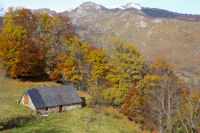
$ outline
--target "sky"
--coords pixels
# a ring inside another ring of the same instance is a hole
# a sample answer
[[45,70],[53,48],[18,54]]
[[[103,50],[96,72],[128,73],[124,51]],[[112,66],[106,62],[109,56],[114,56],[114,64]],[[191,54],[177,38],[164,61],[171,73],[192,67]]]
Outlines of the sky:
[[110,8],[118,6],[121,6],[131,2],[137,3],[144,7],[148,7],[165,9],[171,11],[182,13],[193,14],[200,14],[200,0],[0,0],[0,7],[2,7],[5,9],[7,9],[9,7],[21,7],[33,9],[46,8],[60,12],[75,8],[77,7],[84,2],[91,1],[97,4],[100,4],[106,7]]

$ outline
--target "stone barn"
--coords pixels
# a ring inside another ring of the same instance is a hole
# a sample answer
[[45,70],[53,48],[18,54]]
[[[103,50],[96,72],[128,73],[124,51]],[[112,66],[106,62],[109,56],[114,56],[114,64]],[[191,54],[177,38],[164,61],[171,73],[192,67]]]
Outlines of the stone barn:
[[22,105],[27,106],[38,113],[43,113],[41,114],[50,113],[59,113],[68,111],[76,109],[81,108],[81,105],[82,101],[80,97],[78,95],[75,88],[71,85],[67,85],[63,86],[46,87],[42,88],[34,88],[30,90],[27,90],[22,97],[20,103]]

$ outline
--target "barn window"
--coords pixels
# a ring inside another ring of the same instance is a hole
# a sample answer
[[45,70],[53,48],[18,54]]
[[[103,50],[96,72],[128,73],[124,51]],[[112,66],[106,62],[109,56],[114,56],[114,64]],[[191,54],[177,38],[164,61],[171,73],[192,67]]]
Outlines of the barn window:
[[26,95],[24,97],[24,104],[27,104],[28,106],[29,102],[29,97],[30,96]]

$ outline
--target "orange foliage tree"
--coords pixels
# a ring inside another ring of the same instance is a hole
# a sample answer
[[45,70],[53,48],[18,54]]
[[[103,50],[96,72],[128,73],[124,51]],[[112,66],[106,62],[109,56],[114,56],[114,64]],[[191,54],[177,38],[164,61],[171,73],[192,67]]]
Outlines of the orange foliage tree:
[[69,17],[58,14],[51,16],[47,14],[41,14],[33,13],[31,10],[22,8],[23,9],[18,9],[14,10],[10,7],[9,10],[4,16],[3,26],[1,30],[0,39],[0,60],[3,67],[7,69],[7,74],[13,77],[35,76],[40,75],[54,71],[56,64],[55,58],[66,51],[70,47],[66,47],[66,41],[75,36],[75,27],[73,26]]
[[126,96],[125,101],[125,102],[122,107],[122,112],[130,118],[128,119],[130,119],[139,124],[140,124],[144,121],[143,114],[144,107],[143,102],[144,104],[142,96],[136,88],[132,88],[131,90],[130,88],[130,93]]
[[7,73],[10,77],[18,77],[35,76],[44,74],[43,64],[43,50],[36,46],[29,34],[29,29],[31,28],[26,28],[26,26],[19,24],[18,25],[17,18],[22,14],[18,14],[18,10],[14,11],[10,7],[9,12],[5,13],[4,20],[4,24],[2,28],[2,31],[0,35],[0,59],[2,66],[6,69]]
[[20,47],[17,52],[16,55],[16,62],[12,64],[11,63],[11,67],[8,72],[9,73],[11,77],[23,77],[36,76],[43,75],[44,73],[44,69],[42,65],[40,64],[43,64],[43,59],[44,59],[43,55],[43,51],[36,47],[37,46],[31,45],[31,44],[30,40],[28,45],[24,47]]
[[63,80],[67,81],[72,82],[77,86],[77,89],[82,89],[81,87],[86,74],[85,68],[84,67],[86,63],[86,55],[88,51],[88,44],[83,42],[77,38],[72,38],[67,41],[66,42],[65,52],[61,53],[55,60],[56,62],[56,66],[54,70],[50,75],[51,80],[52,79]]
[[67,81],[70,81],[75,78],[73,78],[77,73],[77,64],[76,59],[71,56],[70,55],[68,52],[66,52],[61,54],[55,59],[57,63],[56,68],[50,75],[50,78],[53,79],[61,80],[63,79]]

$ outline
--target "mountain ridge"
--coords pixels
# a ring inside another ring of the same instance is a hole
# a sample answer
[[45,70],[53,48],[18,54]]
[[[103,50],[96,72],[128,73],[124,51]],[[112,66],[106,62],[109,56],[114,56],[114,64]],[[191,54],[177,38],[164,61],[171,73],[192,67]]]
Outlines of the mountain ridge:
[[200,21],[200,15],[179,13],[162,9],[158,8],[155,8],[143,7],[136,3],[128,3],[124,5],[114,8],[107,8],[104,6],[97,4],[93,2],[84,2],[86,3],[82,3],[81,5],[74,9],[68,12],[72,12],[76,10],[81,7],[83,8],[87,8],[89,5],[90,9],[92,6],[98,10],[115,11],[132,10],[138,10],[139,13],[140,11],[140,15],[143,15],[147,17],[158,18],[170,18],[182,20],[187,21]]
[[65,14],[70,16],[74,24],[77,25],[77,33],[83,40],[99,47],[104,47],[107,40],[114,38],[119,38],[133,44],[141,50],[142,55],[144,55],[147,60],[151,62],[158,56],[166,57],[168,61],[174,65],[178,71],[185,71],[195,73],[200,73],[200,64],[199,60],[200,54],[200,27],[200,15],[188,15],[172,12],[165,10],[154,8],[148,8],[142,7],[141,11],[135,8],[122,9],[118,8],[95,10],[84,10],[84,12],[89,12],[88,15],[81,15],[81,11],[77,13],[75,9]]
[[[181,20],[186,21],[200,21],[200,14],[190,14],[180,13],[172,11],[170,11],[158,8],[154,8],[144,7],[136,3],[131,2],[124,5],[112,8],[108,8],[102,5],[100,5],[90,1],[83,3],[77,7],[73,9],[68,10],[61,12],[58,13],[63,14],[69,14],[72,12],[84,12],[85,14],[84,16],[88,15],[93,12],[116,12],[130,10],[134,10],[141,15],[146,16],[144,17],[159,18],[165,18]],[[44,13],[48,13],[52,15],[52,11],[53,13],[54,14],[58,12],[51,10],[47,8],[42,8],[40,9],[35,9],[32,11],[39,11]],[[89,14],[87,13],[90,12]]]

